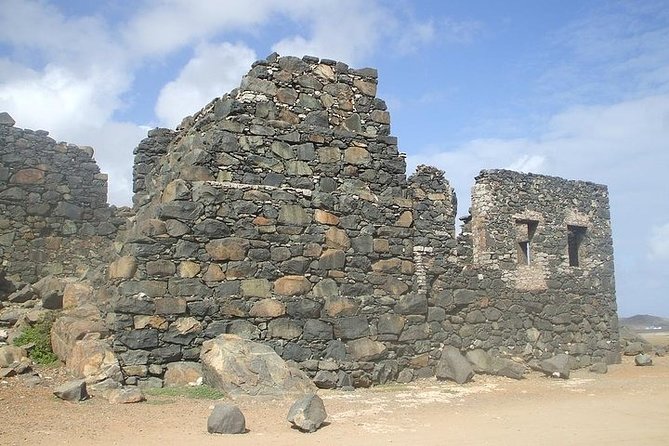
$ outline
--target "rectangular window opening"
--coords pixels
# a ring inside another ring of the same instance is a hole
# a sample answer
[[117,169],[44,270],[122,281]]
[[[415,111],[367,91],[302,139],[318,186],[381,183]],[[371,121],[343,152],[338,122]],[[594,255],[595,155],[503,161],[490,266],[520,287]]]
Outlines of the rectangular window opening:
[[580,253],[582,244],[586,234],[586,227],[571,225],[567,225],[568,239],[568,248],[569,266],[574,267],[580,267]]
[[517,244],[517,254],[518,264],[525,265],[531,265],[533,261],[533,257],[531,247],[532,246],[531,242],[538,225],[538,221],[532,220],[516,220]]

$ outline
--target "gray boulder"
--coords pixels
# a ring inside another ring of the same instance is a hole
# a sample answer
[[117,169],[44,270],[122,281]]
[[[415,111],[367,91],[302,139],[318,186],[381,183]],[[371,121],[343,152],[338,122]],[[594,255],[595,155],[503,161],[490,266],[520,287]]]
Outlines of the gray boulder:
[[437,379],[444,380],[446,379],[455,381],[459,384],[465,383],[472,379],[474,375],[474,371],[471,365],[458,349],[450,346],[445,346],[442,352],[441,358],[436,368],[436,375]]
[[126,404],[142,402],[146,399],[141,389],[137,387],[132,386],[130,387],[123,387],[111,390],[107,394],[107,398],[110,403],[115,404]]
[[246,432],[245,422],[245,418],[242,412],[237,406],[220,403],[215,405],[215,406],[207,421],[207,430],[209,433],[230,434],[240,434]]
[[559,378],[568,379],[570,374],[569,356],[565,354],[559,354],[551,358],[540,362],[539,367],[541,371],[550,376]]
[[599,362],[592,364],[589,369],[590,372],[600,374],[606,374],[608,371],[608,367],[606,363],[604,362]]
[[321,398],[315,394],[309,394],[297,400],[291,407],[287,416],[287,420],[291,423],[293,427],[305,432],[314,432],[321,427],[327,416],[324,404]]
[[68,401],[81,401],[86,400],[89,396],[87,392],[86,384],[85,380],[81,379],[82,380],[75,380],[67,382],[61,385],[54,389],[54,395],[59,398]]
[[640,366],[652,366],[653,364],[652,358],[648,355],[644,354],[640,354],[636,356],[635,357],[635,365]]
[[315,391],[316,387],[304,372],[288,366],[284,360],[270,347],[232,334],[224,334],[203,343],[200,355],[204,383],[224,391],[230,395],[279,395],[293,392],[302,394]]

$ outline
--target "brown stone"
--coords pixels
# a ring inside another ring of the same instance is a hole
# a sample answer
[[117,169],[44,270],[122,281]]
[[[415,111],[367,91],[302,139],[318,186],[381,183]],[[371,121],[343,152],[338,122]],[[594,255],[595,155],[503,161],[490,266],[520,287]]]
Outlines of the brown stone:
[[328,65],[322,64],[318,64],[313,70],[314,75],[323,80],[327,82],[331,82],[335,81],[336,77],[333,68]]
[[108,342],[98,339],[88,337],[75,343],[67,360],[66,367],[68,371],[73,377],[85,379],[89,383],[94,383],[102,381],[109,378],[120,381],[122,377],[118,361],[111,348]]
[[355,316],[358,313],[359,305],[355,300],[344,297],[335,296],[326,298],[324,308],[326,314],[331,317]]
[[167,364],[167,365],[164,377],[164,383],[165,387],[179,387],[191,385],[196,385],[202,381],[202,364],[195,362],[175,362]]
[[360,147],[350,147],[345,150],[344,158],[345,162],[350,164],[361,165],[368,165],[371,161],[371,156],[368,151],[364,148]]
[[290,276],[285,276],[278,279],[274,282],[274,292],[281,295],[288,296],[303,295],[310,291],[312,285],[306,277],[297,275],[288,275]]
[[181,334],[200,333],[202,330],[202,324],[196,319],[192,317],[183,317],[176,320],[171,326],[177,333]]
[[394,277],[388,277],[384,283],[383,282],[382,288],[390,294],[394,296],[399,296],[405,293],[410,288],[407,284],[398,279]]
[[68,309],[77,307],[85,303],[90,303],[93,299],[93,286],[83,283],[72,282],[65,285],[63,296],[63,309]]
[[154,328],[160,330],[166,330],[168,327],[168,321],[164,317],[160,316],[138,315],[134,316],[133,323],[135,329]]
[[280,319],[275,319],[271,321],[268,325],[268,333],[270,337],[276,338],[289,339],[287,340],[298,338],[302,333],[302,329],[295,321],[285,318]]
[[161,202],[164,203],[170,202],[179,199],[188,197],[190,193],[187,183],[182,179],[178,179],[169,183],[164,189],[161,198]]
[[153,237],[165,234],[167,233],[167,226],[165,222],[161,220],[157,219],[148,219],[142,221],[138,223],[138,229],[139,233],[145,236],[149,237]]
[[407,210],[402,213],[398,219],[396,223],[396,226],[403,227],[410,227],[413,223],[413,214],[412,212]]
[[233,237],[228,237],[230,238],[216,239],[211,241],[205,245],[205,249],[210,256],[215,260],[243,260],[246,256],[249,246],[249,241],[245,239]]
[[325,163],[323,164],[332,163],[340,162],[342,154],[340,149],[336,147],[322,147],[324,148],[319,148],[317,152],[320,163]]
[[344,251],[350,248],[351,242],[348,236],[345,231],[334,227],[330,227],[325,233],[325,241],[326,247],[344,250]]
[[389,241],[386,239],[374,239],[373,244],[373,248],[374,252],[388,252],[390,248],[389,245]]
[[285,309],[286,309],[284,304],[274,299],[264,299],[255,303],[254,303],[249,312],[249,315],[253,317],[272,318],[281,316],[285,314]]
[[179,276],[183,278],[192,278],[198,275],[201,269],[200,265],[198,263],[191,261],[184,261],[179,264],[178,271]]
[[187,304],[186,299],[182,298],[174,298],[169,297],[165,298],[161,298],[155,299],[155,310],[156,314],[182,314],[186,313],[187,309]]
[[11,178],[10,182],[16,184],[36,184],[43,183],[44,181],[45,172],[43,170],[32,168],[28,168],[17,171]]
[[117,259],[110,264],[107,273],[107,277],[110,279],[129,279],[133,277],[136,272],[137,268],[137,262],[135,258],[131,256],[122,256]]
[[225,273],[218,264],[210,264],[207,268],[206,272],[203,276],[203,280],[206,282],[217,282],[221,281],[225,279]]
[[252,223],[257,226],[266,226],[274,224],[273,220],[271,220],[263,216],[258,216],[253,219]]
[[320,209],[316,209],[314,215],[315,221],[319,223],[328,225],[335,226],[339,224],[339,218],[336,216],[330,213]]
[[146,272],[148,276],[172,276],[176,272],[176,268],[175,264],[171,261],[167,260],[157,260],[155,261],[150,261],[146,263]]
[[314,243],[307,243],[304,245],[303,252],[303,256],[315,258],[320,256],[322,253],[322,247],[320,244]]
[[377,84],[358,79],[354,79],[354,86],[363,94],[369,96],[375,96],[377,91]]
[[348,342],[347,347],[348,352],[354,361],[369,361],[379,359],[383,357],[386,354],[387,350],[386,346],[382,343],[365,337],[365,338],[356,339]]
[[248,297],[270,297],[270,282],[266,279],[248,279],[242,281],[240,287],[241,295]]
[[427,366],[429,363],[429,356],[428,352],[423,354],[412,357],[409,361],[409,366],[412,368],[416,369],[420,369]]
[[376,272],[395,273],[400,272],[402,264],[402,260],[395,258],[392,259],[380,260],[372,264],[372,270]]
[[290,88],[278,88],[276,95],[277,100],[280,102],[291,105],[295,103],[298,97],[297,93],[294,89]]

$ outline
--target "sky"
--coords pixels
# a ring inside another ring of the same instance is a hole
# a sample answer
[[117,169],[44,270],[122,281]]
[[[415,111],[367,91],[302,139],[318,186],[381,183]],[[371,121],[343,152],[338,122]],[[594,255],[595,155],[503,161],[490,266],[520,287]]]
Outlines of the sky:
[[419,163],[441,167],[458,195],[460,215],[466,215],[473,178],[483,168],[504,168],[592,181],[609,185],[614,239],[617,296],[619,315],[652,314],[669,317],[669,48],[669,3],[665,0],[624,1],[608,0],[467,0],[201,0],[69,1],[0,0],[0,111],[8,111],[19,127],[48,130],[54,139],[94,147],[99,165],[109,176],[109,202],[118,205],[131,204],[132,150],[152,127],[173,127],[212,100],[237,87],[253,61],[276,51],[282,55],[310,55],[344,61],[354,68],[374,67],[379,70],[378,97],[386,99],[392,118],[392,134],[398,137],[400,150],[406,153],[410,173]]

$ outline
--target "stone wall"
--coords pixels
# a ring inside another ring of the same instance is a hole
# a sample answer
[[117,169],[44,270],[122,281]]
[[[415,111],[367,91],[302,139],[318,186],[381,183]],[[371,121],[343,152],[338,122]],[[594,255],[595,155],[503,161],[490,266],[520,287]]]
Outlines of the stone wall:
[[14,122],[7,113],[2,113],[0,128],[0,253],[2,260],[2,270],[7,279],[16,285],[33,283],[46,275],[79,275],[88,268],[108,264],[111,247],[118,228],[125,220],[114,215],[114,210],[107,203],[107,175],[101,173],[93,157],[93,149],[55,141],[48,137],[48,132],[41,130],[35,131],[14,127]]
[[[183,122],[177,132],[157,129],[135,150],[135,223],[124,237],[122,250],[109,269],[110,285],[117,293],[107,319],[115,335],[114,344],[128,382],[159,380],[170,362],[198,359],[200,343],[221,333],[233,333],[269,344],[283,357],[296,363],[325,387],[352,382],[357,386],[431,375],[444,344],[466,349],[479,347],[501,355],[541,359],[566,349],[584,366],[593,358],[615,359],[617,335],[611,245],[606,189],[598,185],[502,171],[483,172],[475,186],[470,220],[460,238],[455,236],[455,195],[440,170],[423,165],[407,180],[404,159],[390,133],[390,118],[383,100],[376,98],[377,72],[372,69],[355,70],[338,61],[272,56],[255,64],[237,89],[207,105],[201,112]],[[579,233],[569,239],[580,249],[580,266],[569,267],[566,226]],[[518,264],[519,247],[532,231],[530,264]]]

